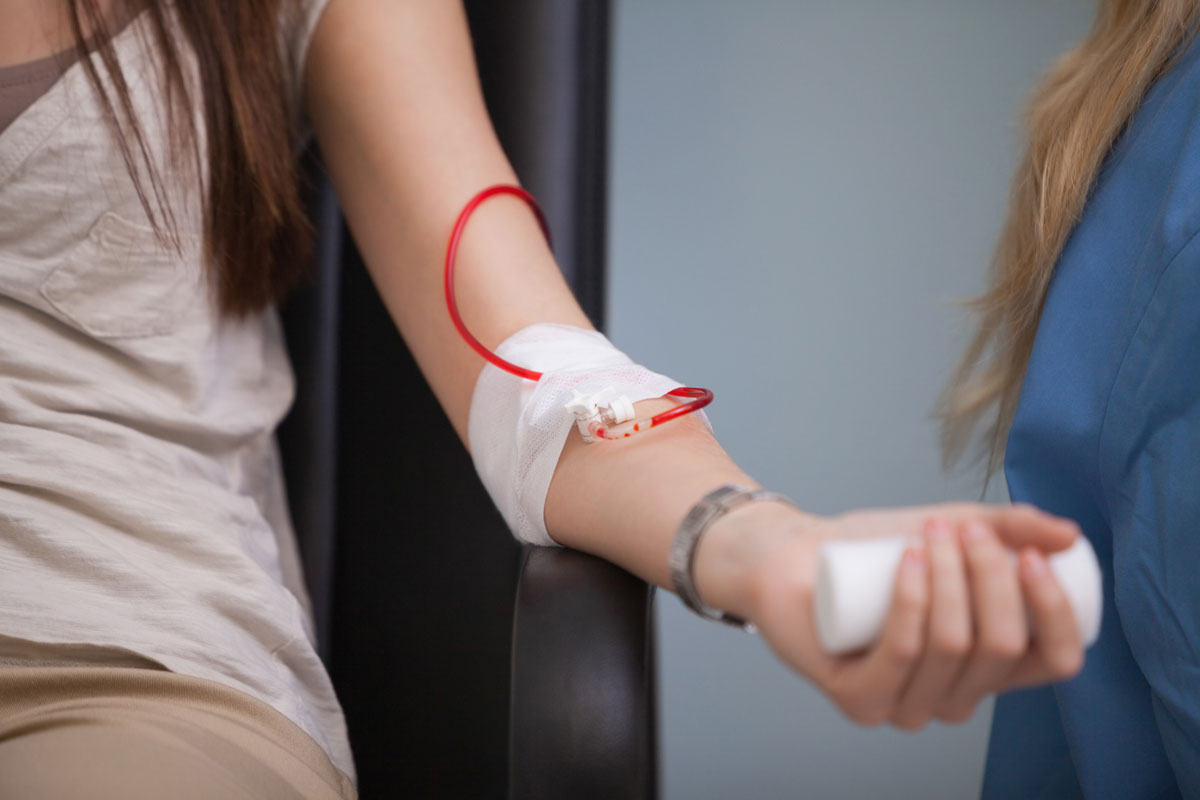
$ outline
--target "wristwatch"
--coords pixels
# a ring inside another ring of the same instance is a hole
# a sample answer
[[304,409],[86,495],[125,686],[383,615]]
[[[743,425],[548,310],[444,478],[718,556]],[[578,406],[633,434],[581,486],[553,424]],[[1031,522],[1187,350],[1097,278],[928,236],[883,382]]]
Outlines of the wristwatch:
[[690,510],[675,533],[669,556],[670,578],[675,591],[685,605],[701,617],[741,628],[750,634],[756,631],[754,625],[734,615],[719,611],[709,606],[701,599],[695,586],[693,573],[696,553],[704,534],[715,521],[734,508],[749,502],[764,501],[780,501],[792,504],[785,496],[762,489],[755,489],[733,484],[725,484],[709,492]]

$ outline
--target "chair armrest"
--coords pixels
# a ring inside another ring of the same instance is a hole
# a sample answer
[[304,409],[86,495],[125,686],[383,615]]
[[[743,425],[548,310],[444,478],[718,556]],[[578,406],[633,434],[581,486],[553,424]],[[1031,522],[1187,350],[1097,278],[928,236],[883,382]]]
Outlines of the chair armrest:
[[531,798],[654,798],[657,789],[652,587],[608,562],[573,550],[554,548],[527,548],[519,572],[513,623],[509,758],[509,796],[515,800]]

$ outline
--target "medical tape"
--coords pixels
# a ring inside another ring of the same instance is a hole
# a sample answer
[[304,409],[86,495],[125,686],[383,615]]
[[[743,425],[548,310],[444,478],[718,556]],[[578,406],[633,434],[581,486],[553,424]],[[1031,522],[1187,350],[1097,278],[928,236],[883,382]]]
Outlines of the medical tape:
[[494,351],[503,359],[543,373],[537,382],[513,375],[488,363],[476,383],[469,412],[468,441],[472,458],[483,483],[515,537],[530,544],[552,546],[557,544],[548,534],[544,518],[545,498],[563,447],[576,419],[566,406],[578,392],[591,393],[609,389],[633,402],[660,397],[683,384],[638,365],[598,332],[565,325],[543,323],[526,327],[501,343]]

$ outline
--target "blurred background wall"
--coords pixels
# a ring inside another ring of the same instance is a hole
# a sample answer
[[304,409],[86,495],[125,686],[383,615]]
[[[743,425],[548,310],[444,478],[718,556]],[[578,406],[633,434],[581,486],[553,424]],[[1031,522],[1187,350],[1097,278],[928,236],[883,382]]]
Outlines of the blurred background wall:
[[[652,367],[717,392],[710,418],[730,454],[761,481],[816,512],[978,497],[979,473],[941,474],[930,410],[968,330],[951,302],[977,293],[1003,216],[1009,176],[1020,153],[1019,114],[1027,95],[1055,55],[1082,37],[1094,6],[1085,0],[619,0],[616,10],[610,212],[609,332],[616,343]],[[662,777],[665,800],[712,798],[969,798],[979,791],[991,704],[965,726],[934,726],[917,735],[852,727],[822,696],[775,661],[761,641],[691,617],[671,594],[659,593]],[[1003,487],[994,485],[990,499],[1003,499]]]

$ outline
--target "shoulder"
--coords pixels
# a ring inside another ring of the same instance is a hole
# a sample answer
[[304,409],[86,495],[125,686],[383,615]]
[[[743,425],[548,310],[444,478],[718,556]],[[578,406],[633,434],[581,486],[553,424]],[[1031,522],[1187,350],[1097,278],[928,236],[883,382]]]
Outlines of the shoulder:
[[[1143,446],[1151,428],[1165,419],[1158,409],[1200,396],[1200,386],[1190,385],[1190,375],[1200,372],[1187,363],[1200,349],[1199,313],[1200,233],[1200,46],[1194,45],[1152,89],[1109,156],[1058,264],[1042,313],[1018,416],[1027,423],[1032,409],[1039,411],[1038,437],[1052,431],[1060,441],[1068,430],[1078,445],[1079,463],[1095,464],[1098,442],[1108,487],[1121,478],[1113,473]],[[1172,369],[1189,373],[1188,380],[1169,374]]]
[[1127,276],[1110,284],[1108,293],[1125,308],[1119,319],[1123,332],[1106,419],[1102,448],[1146,446],[1152,427],[1160,427],[1170,419],[1195,418],[1192,424],[1200,426],[1200,372],[1196,361],[1200,348],[1200,41],[1193,41],[1177,63],[1152,89],[1112,158],[1113,163],[1089,205],[1105,206],[1109,221],[1122,221],[1111,228],[1115,248],[1127,252],[1121,266]]

